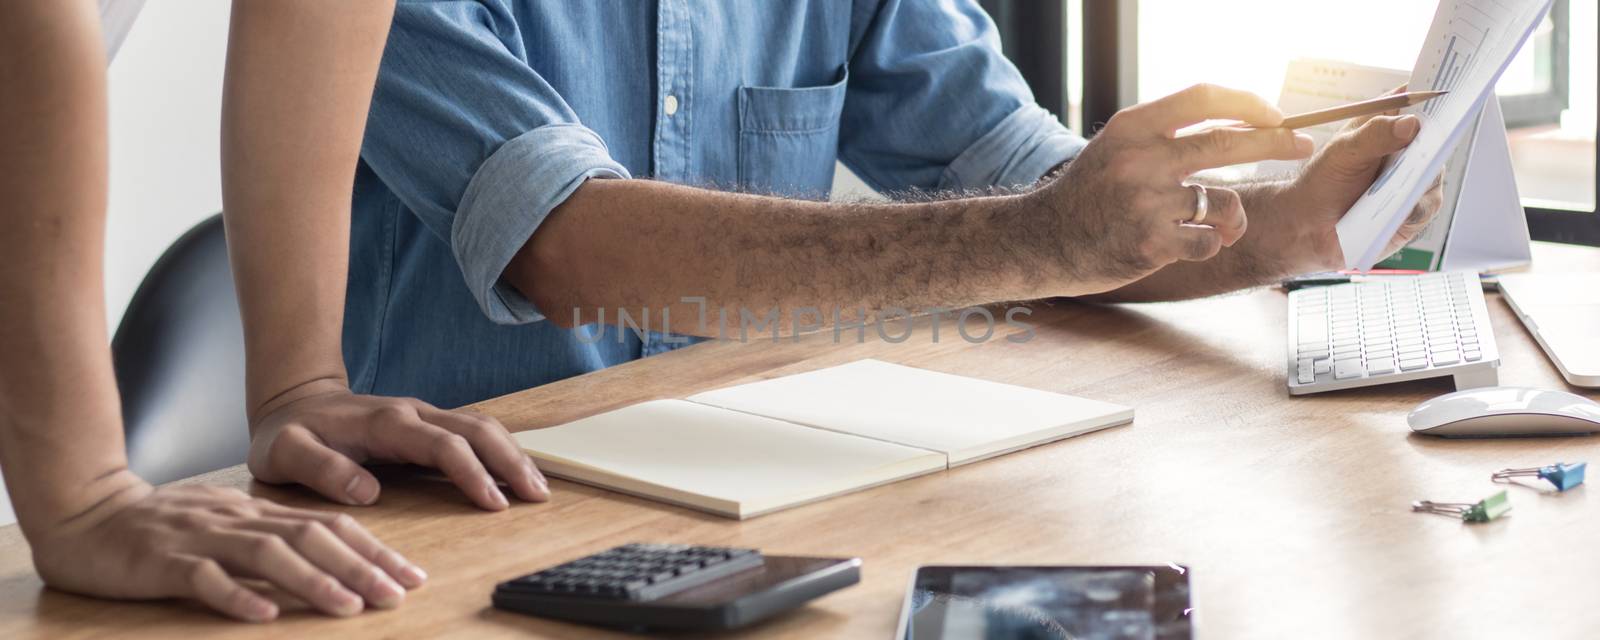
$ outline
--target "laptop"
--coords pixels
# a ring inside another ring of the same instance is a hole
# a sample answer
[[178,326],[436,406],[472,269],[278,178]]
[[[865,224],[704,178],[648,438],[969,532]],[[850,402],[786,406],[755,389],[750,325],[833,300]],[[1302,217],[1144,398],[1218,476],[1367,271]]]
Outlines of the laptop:
[[1600,273],[1520,273],[1499,275],[1499,288],[1502,296],[1558,369],[1569,384],[1581,387],[1600,387]]

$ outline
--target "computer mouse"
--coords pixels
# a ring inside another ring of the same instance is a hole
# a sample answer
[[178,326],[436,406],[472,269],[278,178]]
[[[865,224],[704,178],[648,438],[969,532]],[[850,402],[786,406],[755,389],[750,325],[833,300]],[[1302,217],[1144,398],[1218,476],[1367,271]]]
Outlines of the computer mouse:
[[1600,404],[1576,394],[1554,390],[1513,387],[1486,387],[1459,391],[1434,398],[1421,403],[1407,417],[1412,430],[1418,433],[1446,437],[1515,437],[1532,436],[1587,435],[1600,432]]

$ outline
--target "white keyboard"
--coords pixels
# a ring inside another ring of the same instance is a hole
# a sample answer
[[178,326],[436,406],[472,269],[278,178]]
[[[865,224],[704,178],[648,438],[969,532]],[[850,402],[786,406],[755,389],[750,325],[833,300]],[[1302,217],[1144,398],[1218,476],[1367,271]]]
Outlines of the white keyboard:
[[1478,276],[1472,272],[1449,272],[1301,289],[1288,294],[1288,386],[1290,394],[1296,395],[1424,378],[1453,375],[1457,389],[1497,385],[1499,358]]

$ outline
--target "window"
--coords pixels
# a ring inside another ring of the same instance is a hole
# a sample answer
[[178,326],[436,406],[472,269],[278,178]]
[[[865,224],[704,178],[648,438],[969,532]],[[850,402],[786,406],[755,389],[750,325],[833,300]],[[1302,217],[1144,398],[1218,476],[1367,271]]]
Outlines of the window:
[[[1410,70],[1434,14],[1434,3],[1384,0],[1343,0],[1338,3],[1286,3],[1276,0],[1216,0],[1200,3],[1184,0],[1140,0],[1138,11],[1138,97],[1141,101],[1165,95],[1200,80],[1248,89],[1270,98],[1279,94],[1287,61],[1297,57],[1333,59],[1380,67]],[[1497,88],[1507,118],[1519,188],[1528,206],[1593,211],[1595,205],[1596,23],[1595,2],[1562,0],[1511,65]]]
[[[1071,127],[1090,133],[1118,107],[1162,96],[1202,81],[1246,89],[1275,100],[1289,61],[1298,58],[1323,58],[1409,71],[1428,30],[1437,3],[1385,0],[1295,1],[1265,0],[1055,0],[1066,7],[1064,25],[1048,23],[1001,24],[1003,39],[1029,32],[1035,42],[1045,37],[1032,32],[1059,28],[1064,34],[1061,52],[1045,53],[1063,59],[1067,82],[1051,87],[1068,95],[1061,113]],[[1591,0],[1557,0],[1554,8],[1496,87],[1507,120],[1516,177],[1535,238],[1600,244],[1600,217],[1596,211],[1596,3]]]

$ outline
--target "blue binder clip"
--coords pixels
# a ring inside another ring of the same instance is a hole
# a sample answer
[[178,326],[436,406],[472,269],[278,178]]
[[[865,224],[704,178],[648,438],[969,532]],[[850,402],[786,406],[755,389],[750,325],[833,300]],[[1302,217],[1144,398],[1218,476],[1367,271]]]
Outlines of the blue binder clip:
[[1558,463],[1552,465],[1534,468],[1510,469],[1503,469],[1492,474],[1492,481],[1510,483],[1512,477],[1536,477],[1544,480],[1555,486],[1558,491],[1565,491],[1582,484],[1585,476],[1586,463],[1581,462],[1572,464]]

